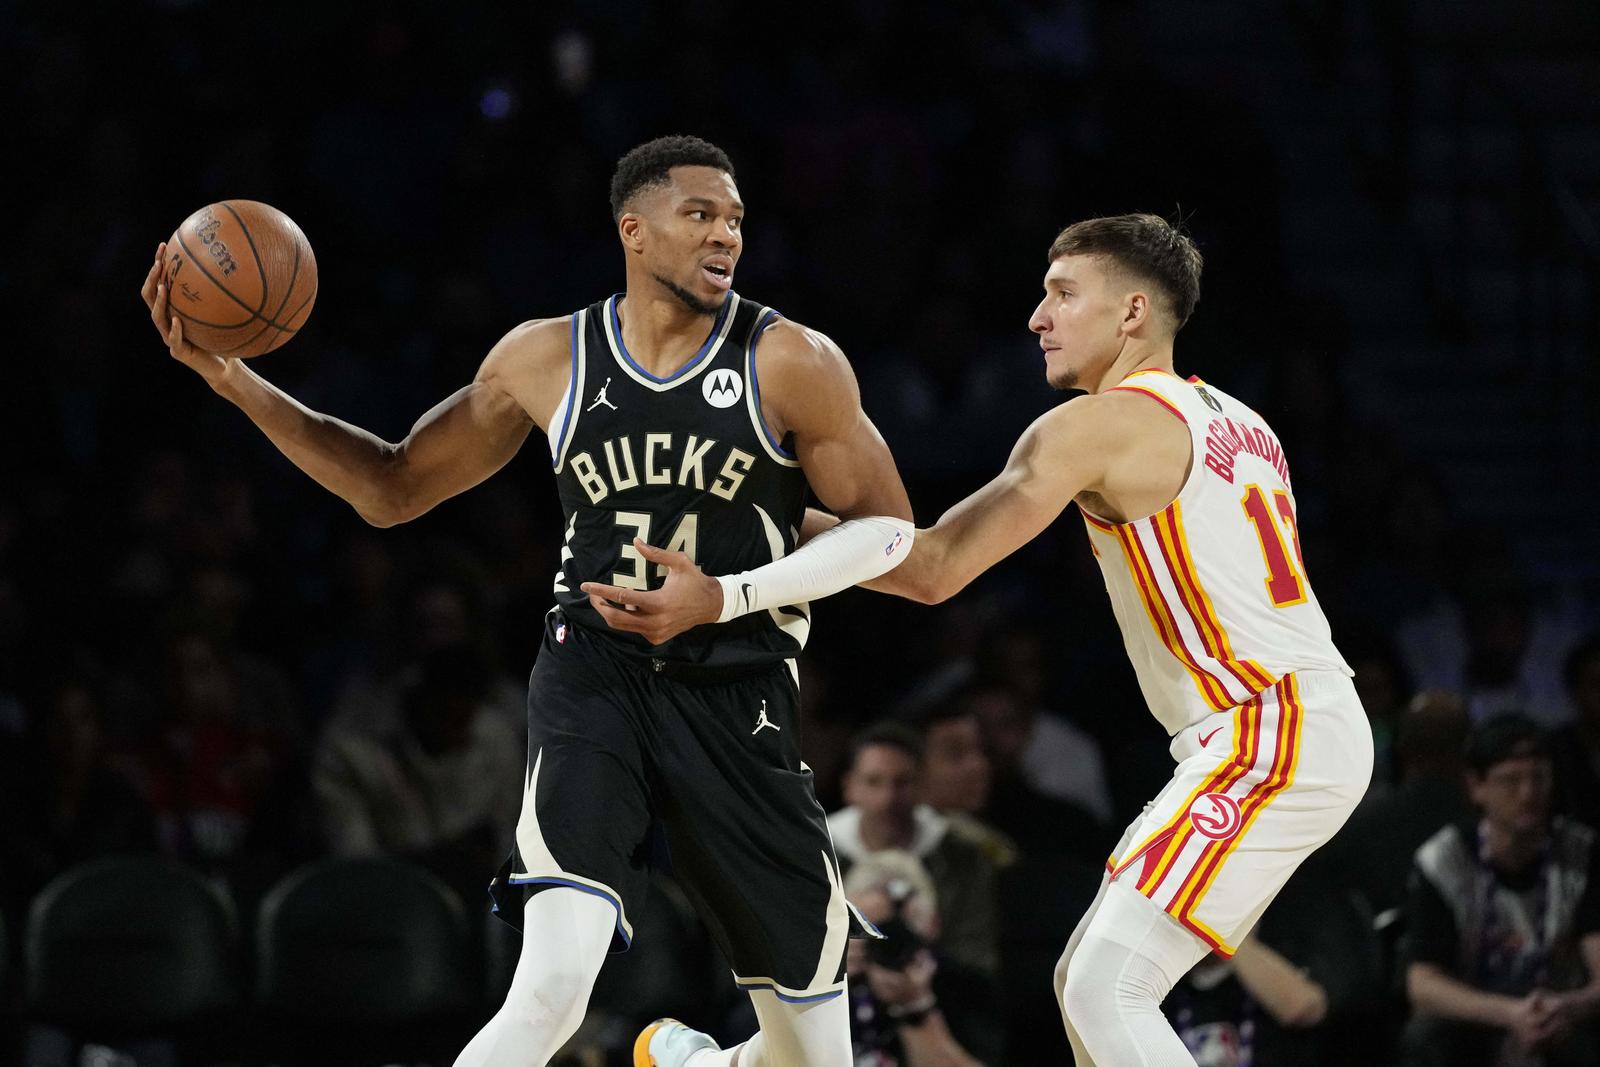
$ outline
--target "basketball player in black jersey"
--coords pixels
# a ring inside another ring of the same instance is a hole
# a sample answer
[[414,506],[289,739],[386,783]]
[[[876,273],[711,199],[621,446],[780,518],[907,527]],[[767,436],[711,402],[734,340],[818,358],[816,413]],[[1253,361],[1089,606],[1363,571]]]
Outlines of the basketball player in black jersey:
[[[798,752],[795,662],[810,624],[807,602],[892,570],[912,546],[911,508],[887,447],[862,411],[853,372],[833,341],[733,292],[744,210],[726,154],[698,138],[667,137],[639,146],[618,162],[610,197],[626,265],[626,291],[571,315],[522,323],[494,345],[472,382],[433,408],[396,444],[303,406],[238,360],[215,357],[186,342],[154,265],[142,293],[172,355],[245,412],[290,460],[378,527],[408,521],[499,471],[537,426],[546,434],[565,517],[564,547],[529,693],[529,759],[514,852],[490,888],[501,916],[523,925],[524,949],[505,1005],[459,1056],[458,1065],[543,1065],[577,1028],[605,952],[626,948],[647,875],[644,847],[654,821],[663,825],[675,871],[755,1005],[762,1031],[737,1049],[719,1050],[704,1036],[667,1021],[649,1027],[635,1046],[636,1064],[703,1067],[847,1064],[851,1058],[844,981],[845,939],[867,928],[845,903],[822,811]],[[844,522],[796,550],[807,487]],[[640,612],[668,585],[677,610]]]

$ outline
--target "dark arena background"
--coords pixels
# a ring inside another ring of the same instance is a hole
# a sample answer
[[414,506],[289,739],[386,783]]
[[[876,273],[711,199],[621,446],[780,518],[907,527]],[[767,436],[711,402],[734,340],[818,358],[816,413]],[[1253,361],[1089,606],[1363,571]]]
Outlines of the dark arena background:
[[[9,330],[0,457],[0,1061],[38,1067],[206,1064],[447,1064],[502,1001],[519,944],[488,912],[485,885],[510,846],[523,775],[524,693],[561,548],[562,524],[542,436],[488,483],[397,529],[375,529],[285,461],[244,416],[168,356],[138,295],[155,247],[194,209],[228,197],[266,201],[294,216],[317,251],[321,289],[306,329],[252,367],[306,404],[396,442],[519,321],[564,314],[622,288],[621,256],[605,198],[612,165],[632,145],[665,133],[697,133],[729,151],[748,213],[738,289],[833,337],[849,356],[924,526],[999,471],[1021,430],[1056,402],[1027,323],[1056,231],[1083,217],[1148,210],[1182,222],[1206,257],[1202,299],[1176,344],[1177,365],[1248,401],[1279,431],[1292,466],[1306,565],[1369,712],[1379,760],[1368,800],[1266,914],[1257,936],[1320,990],[1317,1009],[1280,1018],[1224,967],[1166,1005],[1204,1066],[1422,1063],[1406,988],[1412,851],[1467,807],[1459,754],[1466,725],[1518,710],[1550,733],[1558,817],[1600,820],[1600,506],[1600,9],[1590,2],[1051,0],[827,4],[269,4],[137,0],[89,5],[6,4],[0,18],[9,212],[0,282]],[[990,1066],[1069,1063],[1051,971],[1120,833],[1170,773],[1165,737],[1143,704],[1079,520],[1070,509],[1045,533],[951,601],[929,608],[855,589],[821,602],[803,664],[804,748],[824,808],[841,808],[856,733],[883,720],[926,725],[932,710],[976,720],[984,743],[952,772],[988,833],[978,949],[943,1005],[969,1056]],[[681,891],[663,871],[631,952],[610,959],[563,1064],[622,1064],[639,1026],[667,1013],[735,1042],[754,1021]],[[924,796],[921,770],[859,801],[901,811]],[[1582,1011],[1573,1038],[1593,1056],[1597,1016]],[[1477,1062],[1493,1064],[1505,1030],[1488,1029]]]

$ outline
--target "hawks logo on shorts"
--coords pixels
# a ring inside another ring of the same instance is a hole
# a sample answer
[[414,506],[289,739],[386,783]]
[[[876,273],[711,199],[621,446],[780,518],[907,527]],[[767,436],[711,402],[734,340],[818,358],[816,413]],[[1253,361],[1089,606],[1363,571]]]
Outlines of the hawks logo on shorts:
[[1226,840],[1239,832],[1242,824],[1242,817],[1238,803],[1227,794],[1214,792],[1202,795],[1189,808],[1189,818],[1196,832],[1212,840]]

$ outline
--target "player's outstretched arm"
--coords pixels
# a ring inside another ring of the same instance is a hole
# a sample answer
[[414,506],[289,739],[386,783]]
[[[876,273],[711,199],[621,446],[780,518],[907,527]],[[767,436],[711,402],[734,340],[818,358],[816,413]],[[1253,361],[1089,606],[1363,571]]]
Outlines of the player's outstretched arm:
[[827,596],[890,570],[904,559],[914,537],[909,501],[888,447],[862,410],[855,376],[840,349],[824,335],[786,321],[771,327],[756,354],[764,395],[774,399],[773,428],[780,436],[792,433],[797,457],[815,494],[845,520],[785,558],[736,575],[706,576],[683,553],[667,552],[634,542],[642,556],[667,568],[668,578],[660,590],[641,592],[592,582],[581,585],[596,609],[613,628],[640,633],[655,645],[703,623],[724,622],[741,615]]
[[[1077,494],[1100,483],[1113,450],[1118,447],[1118,429],[1100,398],[1085,395],[1053,409],[1036,420],[1017,442],[1005,468],[995,479],[947,511],[932,528],[918,531],[912,552],[901,566],[863,585],[928,604],[939,603],[960,591],[980,574],[1041,533]],[[821,525],[824,519],[808,517],[808,525]]]
[[389,443],[358,427],[310,409],[258,375],[241,360],[220,357],[196,348],[184,338],[181,320],[170,314],[161,268],[164,248],[160,248],[141,293],[172,356],[201,375],[214,390],[244,411],[282,453],[317,482],[352,505],[368,523],[387,527],[419,516],[443,500],[476,485],[506,464],[535,425],[513,390],[525,396],[540,383],[513,382],[512,368],[530,366],[530,358],[565,332],[546,323],[523,324],[500,341],[485,360],[473,382],[425,413],[402,442]]

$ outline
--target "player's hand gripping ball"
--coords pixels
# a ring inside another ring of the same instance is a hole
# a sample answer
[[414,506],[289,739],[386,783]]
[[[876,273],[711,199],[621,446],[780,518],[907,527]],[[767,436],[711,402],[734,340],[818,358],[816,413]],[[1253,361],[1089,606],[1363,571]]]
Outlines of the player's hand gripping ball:
[[217,356],[248,358],[270,352],[294,336],[309,316],[317,293],[317,266],[310,244],[301,229],[287,215],[264,203],[246,200],[226,200],[202,208],[183,221],[166,244],[162,270],[169,313],[180,321],[185,341]]

